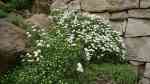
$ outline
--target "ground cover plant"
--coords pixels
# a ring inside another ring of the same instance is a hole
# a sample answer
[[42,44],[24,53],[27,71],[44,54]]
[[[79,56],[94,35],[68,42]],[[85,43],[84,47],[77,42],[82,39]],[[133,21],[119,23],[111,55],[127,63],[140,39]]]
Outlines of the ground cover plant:
[[[133,84],[136,80],[136,75],[131,73],[129,67],[121,67],[124,69],[118,69],[121,65],[114,68],[111,64],[123,64],[127,62],[125,58],[126,54],[125,49],[122,43],[122,40],[118,32],[112,30],[110,25],[101,18],[94,15],[83,14],[78,11],[58,10],[52,10],[48,18],[53,19],[53,24],[47,28],[40,27],[36,25],[28,24],[26,29],[26,33],[28,38],[28,49],[26,53],[19,58],[16,66],[11,70],[6,73],[2,76],[0,76],[0,84],[10,84],[8,83],[15,84],[92,84],[93,79],[98,76],[92,74],[99,74],[98,71],[103,73],[103,69],[107,73],[103,75],[110,75],[112,80],[116,84]],[[104,69],[98,65],[103,65],[103,63],[111,63],[107,65],[105,65]],[[130,74],[129,80],[126,79],[128,74]],[[122,75],[115,74],[117,72]],[[94,67],[98,70],[93,70]],[[124,82],[118,82],[117,78],[118,80]],[[111,70],[117,70],[115,72]],[[124,75],[124,71],[126,72]]]

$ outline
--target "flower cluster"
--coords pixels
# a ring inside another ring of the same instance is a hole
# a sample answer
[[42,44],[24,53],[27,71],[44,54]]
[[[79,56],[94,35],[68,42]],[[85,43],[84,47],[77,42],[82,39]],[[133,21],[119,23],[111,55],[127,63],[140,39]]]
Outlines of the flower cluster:
[[36,48],[31,51],[25,54],[27,55],[23,56],[22,62],[23,61],[24,62],[28,61],[26,62],[32,62],[30,63],[35,62],[39,62],[41,58],[42,59],[43,58],[42,53],[42,48],[49,48],[50,46],[47,42],[46,40],[47,34],[46,30],[44,28],[40,28],[36,25],[32,25],[30,28],[29,27],[26,33],[26,34],[28,38],[28,40],[29,38],[31,43],[29,44],[33,46],[32,47]]
[[[22,56],[22,60],[24,64],[25,63],[37,64],[35,65],[39,67],[35,69],[42,72],[39,72],[40,76],[45,77],[46,74],[49,77],[42,79],[41,80],[41,84],[51,84],[55,83],[60,84],[68,84],[65,80],[66,80],[64,76],[64,75],[71,76],[67,74],[70,73],[71,73],[72,76],[76,71],[81,72],[83,72],[83,67],[79,60],[77,59],[80,59],[78,55],[77,55],[81,48],[77,46],[75,47],[71,47],[66,40],[66,37],[62,31],[63,30],[57,29],[55,29],[52,31],[42,28],[36,25],[32,25],[32,26],[28,28],[26,34],[29,40],[29,44],[28,45],[30,49],[29,50],[26,54],[27,55]],[[69,68],[69,72],[68,70]],[[73,66],[75,67],[72,67]],[[49,83],[46,83],[47,82]]]
[[123,62],[124,59],[126,54],[122,39],[119,35],[120,35],[119,32],[113,31],[111,27],[108,23],[108,21],[106,21],[102,18],[98,16],[85,13],[82,14],[77,12],[78,11],[66,11],[56,16],[54,14],[54,17],[57,23],[57,28],[64,29],[66,33],[67,37],[67,41],[69,42],[71,46],[76,46],[76,44],[80,41],[83,46],[84,46],[83,49],[85,54],[84,55],[87,61],[100,60],[105,60],[109,62]]

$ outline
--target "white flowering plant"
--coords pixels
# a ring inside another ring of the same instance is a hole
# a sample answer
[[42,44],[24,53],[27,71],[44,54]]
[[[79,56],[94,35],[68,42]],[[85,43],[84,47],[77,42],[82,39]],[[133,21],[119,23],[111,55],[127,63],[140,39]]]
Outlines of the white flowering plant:
[[17,66],[13,72],[9,72],[3,79],[3,80],[4,81],[0,81],[1,84],[7,84],[11,82],[11,84],[73,84],[71,83],[75,84],[73,81],[76,81],[76,84],[79,84],[80,81],[83,75],[82,75],[84,71],[83,66],[81,62],[82,59],[80,58],[81,50],[80,46],[69,46],[68,42],[66,40],[64,33],[60,33],[61,30],[57,29],[54,28],[54,29],[47,31],[46,29],[36,26],[38,25],[28,26],[26,34],[29,40],[28,45],[29,48],[26,54],[21,56],[21,63]]
[[107,21],[106,21],[102,18],[98,16],[89,14],[87,13],[81,13],[77,11],[71,11],[60,12],[60,10],[54,10],[51,15],[54,17],[54,21],[56,22],[56,27],[65,31],[67,38],[66,38],[67,40],[70,44],[70,46],[75,46],[80,42],[83,47],[82,47],[83,49],[82,50],[84,54],[82,56],[86,59],[84,60],[95,62],[103,62],[120,63],[125,62],[126,51],[123,42],[122,38],[119,35],[121,34],[118,32],[114,31],[108,23]]
[[112,30],[110,25],[107,24],[104,20],[97,16],[93,15],[83,14],[77,11],[69,11],[53,10],[55,11],[51,11],[49,18],[52,19],[54,23],[50,26],[50,30],[49,28],[42,28],[36,25],[29,25],[26,29],[26,34],[28,38],[28,46],[27,52],[26,54],[21,56],[21,61],[18,66],[15,67],[13,71],[7,72],[9,73],[2,77],[0,77],[0,84],[10,84],[8,83],[15,84],[91,84],[88,80],[86,69],[89,63],[95,63],[95,62],[99,64],[101,62],[120,63],[124,62],[125,58],[125,49],[122,44],[122,40],[118,32]]

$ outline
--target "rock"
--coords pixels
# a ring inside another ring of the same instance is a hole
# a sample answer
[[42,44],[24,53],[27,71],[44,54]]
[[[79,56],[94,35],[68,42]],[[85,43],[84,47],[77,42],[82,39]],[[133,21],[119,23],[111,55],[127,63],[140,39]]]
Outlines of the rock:
[[81,9],[85,10],[83,11],[92,12],[103,12],[107,10],[108,10],[109,5],[107,1],[105,0],[81,0]]
[[129,18],[128,21],[126,33],[126,37],[130,37],[141,36],[150,35],[150,20],[136,19]]
[[49,7],[50,9],[49,4],[53,3],[52,2],[52,0],[35,0],[33,1],[32,12],[35,13],[48,13],[49,11]]
[[144,64],[144,62],[135,61],[131,61],[131,59],[129,62],[130,64],[135,66],[139,66]]
[[125,38],[124,41],[126,45],[128,53],[128,57],[127,58],[128,60],[132,60],[144,62],[150,62],[150,51],[149,53],[150,47],[150,37],[137,37],[135,38]]
[[112,11],[119,11],[128,9],[137,8],[139,7],[139,0],[82,0],[81,3],[81,9],[85,10],[86,11],[93,12],[97,12]]
[[150,79],[144,78],[142,78],[139,82],[139,84],[150,84]]
[[109,11],[117,11],[129,9],[136,8],[140,7],[139,6],[139,0],[105,0],[110,4]]
[[150,78],[150,63],[146,63],[144,75],[144,77],[149,78]]
[[27,19],[25,22],[30,23],[34,25],[40,26],[41,27],[45,27],[49,26],[49,25],[51,22],[47,15],[43,14],[34,14],[34,15]]
[[64,0],[66,1],[62,0],[56,0],[51,4],[51,8],[55,9],[59,9],[57,8],[62,9],[66,9],[67,7],[66,3],[69,1],[67,0],[68,1]]
[[149,8],[150,6],[150,0],[140,0],[140,8]]
[[132,10],[129,10],[128,13],[129,17],[132,18],[146,19],[150,19],[150,9],[136,9]]
[[110,16],[110,20],[124,20],[128,18],[128,16],[127,12],[114,12],[116,13],[111,13]]
[[145,63],[138,66],[138,72],[137,77],[140,79],[142,79],[144,75],[145,69]]
[[0,73],[2,71],[4,71],[10,66],[14,63],[15,63],[17,56],[20,55],[21,52],[24,52],[25,48],[25,31],[20,28],[19,28],[12,24],[7,22],[3,21],[0,20],[0,41],[1,39],[0,44],[0,67],[1,65],[0,69]]
[[112,27],[112,29],[118,32],[120,32],[121,36],[122,35],[124,34],[127,22],[126,20],[122,21],[110,21],[110,23]]

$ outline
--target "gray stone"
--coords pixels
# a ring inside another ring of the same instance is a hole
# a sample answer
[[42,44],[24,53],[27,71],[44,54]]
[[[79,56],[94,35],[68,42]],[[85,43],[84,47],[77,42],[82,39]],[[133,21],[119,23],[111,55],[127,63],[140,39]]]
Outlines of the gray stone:
[[149,78],[150,78],[150,63],[146,63],[144,75],[144,77]]
[[144,63],[145,62],[133,61],[129,61],[130,64],[136,66],[143,65]]
[[128,21],[126,32],[126,37],[128,37],[141,36],[150,35],[150,20],[136,19],[129,18]]
[[128,18],[128,16],[127,12],[114,12],[116,13],[111,13],[110,16],[110,20],[124,20]]
[[125,28],[127,23],[124,19],[124,21],[110,21],[110,23],[112,27],[112,29],[118,32],[120,32],[120,33],[122,36],[124,31],[125,33]]
[[138,8],[139,6],[139,0],[105,0],[109,3],[110,7],[109,5],[109,11],[118,11],[127,9]]
[[139,82],[139,84],[150,84],[150,79],[144,78],[142,78]]
[[41,14],[43,13],[39,14],[35,14],[29,18],[27,19],[26,20],[27,23],[32,23],[30,24],[36,25],[41,27],[45,27],[44,28],[48,26],[49,26],[50,22],[51,24],[52,22],[48,17],[46,14]]
[[25,51],[25,31],[20,28],[19,28],[12,24],[7,22],[1,21],[0,22],[0,64],[1,68],[0,66],[0,71],[4,71],[5,70],[11,65],[14,63],[15,63],[16,59],[17,56],[21,54],[20,53]]
[[146,19],[150,19],[150,9],[132,9],[134,10],[129,10],[128,13],[129,17],[134,18]]
[[107,10],[108,10],[109,5],[107,1],[105,0],[82,0],[81,3],[81,9],[85,10],[83,11],[94,12],[103,12]]
[[81,3],[81,8],[86,11],[93,12],[97,12],[112,11],[118,11],[128,9],[134,8],[138,8],[139,2],[139,0],[82,0]]
[[150,50],[149,52],[150,48],[150,37],[138,37],[136,38],[125,38],[124,41],[125,42],[128,53],[128,57],[127,58],[128,60],[132,60],[144,62],[150,62]]
[[51,4],[51,8],[58,9],[58,8],[63,9],[67,8],[66,2],[68,1],[60,0],[56,0]]
[[140,0],[140,8],[149,8],[150,6],[150,0]]

